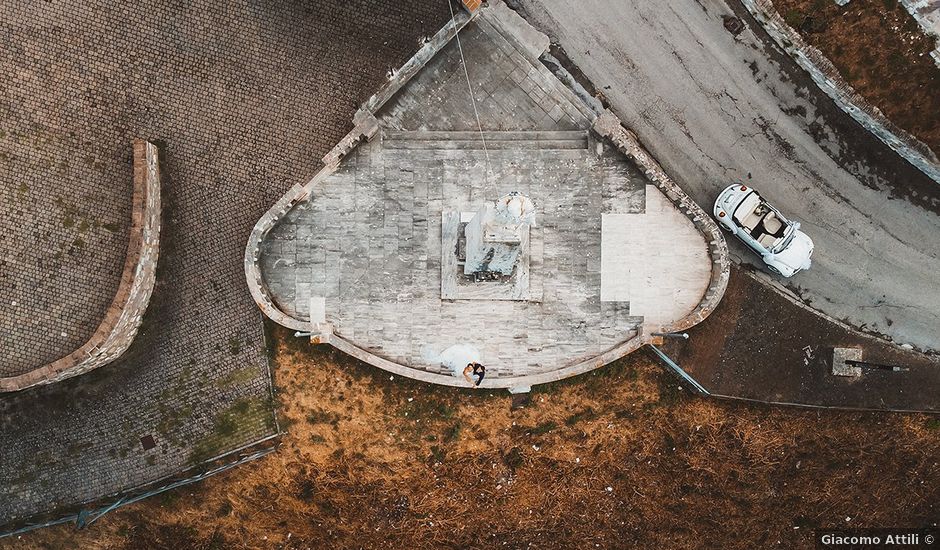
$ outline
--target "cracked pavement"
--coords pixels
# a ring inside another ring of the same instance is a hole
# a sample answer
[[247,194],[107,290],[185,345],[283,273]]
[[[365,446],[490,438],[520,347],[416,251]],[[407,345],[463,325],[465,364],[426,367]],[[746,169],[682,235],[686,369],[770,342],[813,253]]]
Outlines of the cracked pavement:
[[[570,3],[563,0],[519,0],[509,3],[560,46],[609,103],[612,110],[631,128],[676,181],[708,212],[719,190],[735,180],[751,184],[787,215],[801,223],[816,245],[812,269],[780,282],[801,296],[812,307],[864,330],[888,336],[896,342],[937,350],[940,312],[940,185],[920,173],[842,112],[772,42],[737,3],[620,3],[598,0]],[[734,260],[760,267],[763,263],[735,239],[728,239]],[[742,17],[749,27],[736,38],[722,26],[724,16]]]

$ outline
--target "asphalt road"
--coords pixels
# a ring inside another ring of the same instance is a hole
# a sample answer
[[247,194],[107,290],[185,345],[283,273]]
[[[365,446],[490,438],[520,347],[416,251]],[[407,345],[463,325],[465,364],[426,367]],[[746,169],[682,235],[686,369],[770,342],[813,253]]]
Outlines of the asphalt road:
[[[623,2],[612,0],[519,0],[509,3],[565,50],[568,56],[607,99],[612,110],[631,128],[677,182],[709,212],[718,191],[733,181],[749,182],[788,216],[799,221],[816,243],[813,268],[783,282],[813,307],[857,327],[886,335],[898,342],[935,350],[940,348],[940,188],[878,142],[833,105],[791,61],[780,53],[753,21],[736,39],[723,27],[722,16],[736,15],[721,1]],[[760,265],[760,260],[734,239],[728,239],[735,260]]]

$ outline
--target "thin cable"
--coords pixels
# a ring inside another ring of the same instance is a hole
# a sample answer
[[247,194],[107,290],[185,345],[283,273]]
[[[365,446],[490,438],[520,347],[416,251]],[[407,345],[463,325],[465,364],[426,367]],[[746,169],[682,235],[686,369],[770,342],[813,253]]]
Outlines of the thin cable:
[[485,199],[487,188],[489,184],[490,162],[485,138],[477,108],[468,71],[463,52],[456,23],[455,16],[451,0],[446,0],[450,10],[451,17],[455,32],[455,37],[458,48],[462,66],[464,71],[472,106],[480,135],[483,147],[485,158],[484,183],[483,195]]

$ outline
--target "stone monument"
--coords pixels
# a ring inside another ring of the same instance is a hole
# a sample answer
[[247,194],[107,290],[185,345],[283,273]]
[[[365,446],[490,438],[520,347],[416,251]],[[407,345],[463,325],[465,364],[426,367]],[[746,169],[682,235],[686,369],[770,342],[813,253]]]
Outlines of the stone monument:
[[511,275],[521,252],[524,235],[534,223],[535,212],[532,201],[527,197],[515,191],[502,197],[495,202],[486,204],[473,217],[465,227],[466,249],[466,257],[464,265],[464,274],[468,275],[483,272]]
[[535,207],[530,198],[517,192],[511,192],[492,202],[487,202],[476,212],[442,212],[442,298],[454,300],[510,300],[541,301],[541,284],[537,285],[534,294],[530,288],[531,273],[530,234],[535,226]]

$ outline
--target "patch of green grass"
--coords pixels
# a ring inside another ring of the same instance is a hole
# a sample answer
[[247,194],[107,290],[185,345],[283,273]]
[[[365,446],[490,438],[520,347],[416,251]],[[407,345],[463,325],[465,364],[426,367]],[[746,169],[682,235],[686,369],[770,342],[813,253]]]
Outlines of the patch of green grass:
[[926,421],[925,426],[927,429],[934,430],[940,429],[940,418],[931,418]]
[[117,232],[118,229],[118,225],[114,223],[108,223],[102,224],[101,227],[110,232],[113,233]]
[[259,419],[271,430],[274,426],[270,400],[255,397],[240,399],[227,408],[219,412],[214,418],[212,431],[194,446],[189,458],[191,463],[201,462],[219,454],[228,447],[228,440],[238,433],[240,427],[244,425],[257,424]]
[[791,27],[798,28],[802,23],[804,19],[804,15],[798,10],[794,9],[788,9],[784,15],[785,22]]
[[458,421],[444,431],[443,438],[444,443],[451,443],[459,440],[460,435],[462,431],[462,424]]
[[67,229],[72,227],[75,225],[75,221],[71,214],[66,214],[62,222],[63,227]]
[[631,380],[636,380],[638,375],[635,365],[635,359],[628,356],[583,375],[572,377],[549,383],[536,385],[532,389],[532,394],[542,393],[551,394],[565,387],[574,386],[580,386],[590,392],[598,392],[609,386],[612,380],[626,379]]
[[192,406],[188,405],[180,408],[174,407],[161,406],[161,413],[162,417],[155,427],[156,432],[162,437],[166,439],[175,439],[171,436],[193,415],[193,410]]
[[523,456],[519,447],[513,447],[508,452],[503,455],[503,461],[505,465],[513,471],[522,466],[524,461]]
[[443,463],[446,456],[446,451],[443,447],[433,446],[431,448],[431,454],[428,460],[431,464],[438,463]]
[[306,415],[306,421],[311,424],[316,424],[327,423],[336,426],[340,418],[338,414],[325,411],[319,410],[317,411],[312,411]]
[[615,412],[614,414],[615,418],[620,419],[635,419],[637,416],[635,412],[631,410],[627,409],[623,409]]
[[667,433],[663,435],[664,443],[664,447],[667,452],[671,452],[675,450],[676,444],[675,439],[669,434]]
[[236,356],[240,353],[241,349],[241,341],[237,338],[230,338],[228,342],[229,350],[232,356]]
[[90,442],[77,442],[69,445],[66,450],[66,455],[70,457],[75,457],[79,455],[86,450],[92,447],[94,445]]
[[240,385],[254,380],[258,375],[257,370],[253,367],[248,366],[234,371],[218,379],[214,382],[214,386],[221,389]]
[[405,404],[401,409],[401,414],[411,419],[434,420],[448,420],[453,418],[457,411],[447,402],[442,399],[434,397],[429,395],[417,398],[410,402]]
[[157,497],[159,504],[164,507],[168,507],[172,506],[176,502],[177,502],[183,491],[179,488],[176,489],[165,491],[159,494]]

